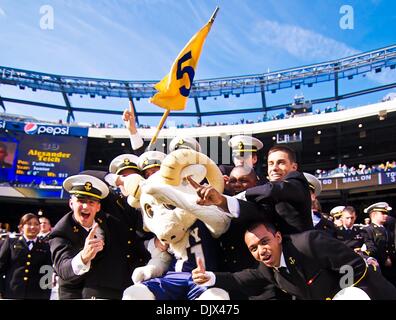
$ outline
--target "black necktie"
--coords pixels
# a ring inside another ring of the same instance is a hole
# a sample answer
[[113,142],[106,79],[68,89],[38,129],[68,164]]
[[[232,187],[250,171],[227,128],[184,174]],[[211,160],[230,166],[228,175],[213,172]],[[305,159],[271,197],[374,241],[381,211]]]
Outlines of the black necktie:
[[276,269],[274,269],[274,276],[276,281],[279,285],[279,287],[285,290],[286,289],[290,288],[290,284],[292,284],[291,278],[289,273],[288,272],[286,267],[280,267]]
[[29,249],[30,251],[33,245],[34,245],[34,241],[30,240],[28,242],[27,240],[27,245]]
[[288,278],[290,275],[290,274],[287,269],[286,267],[280,267],[279,269],[278,267],[278,272],[283,276]]

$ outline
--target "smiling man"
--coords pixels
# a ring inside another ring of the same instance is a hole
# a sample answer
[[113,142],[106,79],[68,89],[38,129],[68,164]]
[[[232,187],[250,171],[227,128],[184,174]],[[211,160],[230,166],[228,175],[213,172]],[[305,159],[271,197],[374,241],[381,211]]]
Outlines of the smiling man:
[[138,245],[129,240],[130,231],[127,222],[119,217],[101,211],[101,201],[109,194],[109,188],[104,182],[92,176],[86,175],[75,175],[66,179],[63,184],[64,189],[70,193],[69,205],[71,209],[56,225],[50,234],[50,247],[55,270],[59,278],[59,299],[89,299],[93,298],[108,299],[121,299],[122,293],[125,288],[131,285],[130,272],[130,247]]
[[274,146],[269,150],[267,161],[269,182],[247,189],[245,196],[247,201],[242,200],[220,194],[212,186],[196,186],[197,193],[200,198],[197,203],[203,205],[216,205],[225,211],[230,213],[232,217],[245,221],[257,220],[263,217],[271,218],[274,223],[278,226],[282,233],[291,234],[305,231],[313,229],[313,224],[311,214],[311,199],[308,182],[302,172],[297,171],[298,167],[294,150],[285,146]]
[[245,242],[252,255],[259,263],[258,269],[247,269],[234,273],[219,273],[207,272],[203,267],[192,270],[192,278],[197,285],[214,286],[230,291],[238,288],[249,295],[255,295],[269,282],[302,300],[316,300],[331,299],[341,290],[348,287],[356,287],[361,289],[372,299],[396,299],[396,288],[382,276],[380,271],[371,265],[367,264],[364,258],[360,256],[341,242],[320,231],[313,230],[297,234],[283,236],[271,222],[261,221],[250,224],[245,233]]

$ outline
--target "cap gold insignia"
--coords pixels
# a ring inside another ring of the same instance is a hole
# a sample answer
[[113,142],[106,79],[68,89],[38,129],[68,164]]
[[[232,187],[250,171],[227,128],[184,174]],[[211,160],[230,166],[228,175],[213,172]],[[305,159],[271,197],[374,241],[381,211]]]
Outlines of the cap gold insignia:
[[239,142],[237,147],[238,147],[239,150],[241,150],[245,147],[244,146],[243,142]]
[[184,144],[184,140],[182,139],[181,138],[178,142],[179,145],[183,145]]
[[129,165],[130,164],[130,160],[127,158],[125,159],[123,160],[125,161],[123,161],[125,165]]
[[86,182],[84,185],[84,187],[86,191],[90,191],[92,188],[92,183],[90,182]]
[[289,261],[291,265],[294,265],[295,263],[295,259],[293,257],[289,257]]
[[73,226],[73,232],[75,233],[79,232],[79,229],[75,226]]
[[147,165],[149,163],[148,159],[145,159],[143,163],[145,165]]

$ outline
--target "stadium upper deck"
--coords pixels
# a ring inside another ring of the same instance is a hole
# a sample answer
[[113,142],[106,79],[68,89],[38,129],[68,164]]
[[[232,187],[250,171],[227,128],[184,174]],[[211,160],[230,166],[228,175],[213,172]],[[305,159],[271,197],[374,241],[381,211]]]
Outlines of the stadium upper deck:
[[[340,100],[396,87],[396,83],[392,83],[357,91],[341,94],[340,80],[345,78],[353,80],[354,76],[366,74],[372,72],[379,73],[383,69],[396,69],[396,44],[387,47],[332,61],[295,68],[260,74],[220,78],[194,81],[190,96],[194,100],[196,112],[171,112],[171,116],[182,117],[198,117],[198,123],[202,123],[202,117],[231,114],[265,112],[287,108],[291,104],[267,105],[265,94],[269,92],[275,93],[279,90],[290,88],[298,89],[303,86],[311,87],[316,83],[329,82],[334,84],[334,95],[311,100],[312,104],[317,104]],[[5,111],[7,102],[63,110],[67,112],[67,122],[75,120],[74,112],[81,112],[111,114],[122,114],[120,110],[101,109],[73,106],[69,98],[73,94],[94,96],[127,98],[135,103],[137,122],[140,116],[160,116],[163,112],[148,112],[139,110],[137,102],[142,98],[152,97],[155,92],[154,85],[157,81],[129,81],[88,78],[49,74],[6,67],[0,67],[0,84],[17,86],[21,89],[30,88],[34,91],[43,90],[61,93],[63,97],[64,105],[24,100],[12,97],[0,97],[0,105]],[[239,96],[254,93],[261,94],[261,105],[254,108],[226,109],[201,112],[200,103],[207,98],[221,96],[227,98],[231,95]]]

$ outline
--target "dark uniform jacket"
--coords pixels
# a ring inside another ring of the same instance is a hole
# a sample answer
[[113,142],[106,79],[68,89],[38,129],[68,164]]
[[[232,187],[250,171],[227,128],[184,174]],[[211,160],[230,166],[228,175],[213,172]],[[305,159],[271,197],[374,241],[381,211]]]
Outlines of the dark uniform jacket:
[[311,198],[308,183],[304,175],[300,172],[294,171],[285,176],[284,181],[271,182],[251,188],[246,191],[246,198],[248,201],[239,200],[240,210],[240,214],[239,219],[244,221],[251,220],[256,220],[265,215],[272,220],[283,234],[290,234],[297,233],[313,229],[311,210]]
[[395,263],[395,256],[394,233],[384,227],[378,226],[372,222],[370,225],[364,228],[365,234],[365,242],[369,253],[372,257],[376,258],[380,266],[384,266],[387,257],[391,258],[392,262]]
[[336,228],[336,239],[337,239],[345,243],[349,248],[354,249],[359,249],[363,246],[365,237],[364,238],[364,234],[365,230],[357,226],[353,226],[350,230],[348,230],[342,226]]
[[[396,286],[396,261],[394,233],[389,229],[377,225],[372,222],[370,225],[364,228],[365,234],[365,243],[367,247],[368,254],[373,257],[376,258],[380,266],[382,273],[385,277],[387,279]],[[391,265],[386,264],[388,257],[391,263]]]
[[[219,271],[228,272],[237,272],[249,268],[254,268],[258,267],[258,261],[253,258],[244,241],[245,226],[238,221],[238,219],[233,219],[227,232],[219,238],[220,244],[220,254]],[[268,283],[263,286],[259,292],[252,296],[248,296],[239,288],[228,292],[232,300],[238,299],[239,300],[244,300],[248,299],[253,300],[287,300],[291,298],[291,296],[285,294],[275,286],[272,284]]]
[[367,266],[363,258],[339,241],[320,231],[310,231],[283,237],[282,249],[289,273],[284,270],[277,271],[267,267],[262,262],[257,269],[249,269],[236,273],[216,273],[216,287],[227,289],[235,287],[239,287],[251,294],[258,291],[264,285],[270,281],[283,290],[294,295],[299,299],[308,300],[333,298],[336,293],[341,290],[340,283],[344,283],[341,277],[345,277],[345,271],[340,273],[342,266],[351,266],[353,270],[353,283],[367,293],[371,299],[396,299],[396,288],[383,278],[380,272],[371,266]]
[[[0,251],[0,291],[4,298],[15,299],[49,299],[51,291],[49,288],[51,277],[48,273],[52,265],[50,252],[48,244],[37,240],[30,251],[26,241],[23,236],[16,238],[7,238],[3,244]],[[40,268],[47,265],[47,269],[43,269],[40,274]],[[43,290],[40,286],[40,279],[43,287]],[[48,279],[45,279],[46,274]],[[3,277],[5,274],[5,280]]]
[[318,230],[326,232],[329,235],[333,237],[337,236],[336,235],[336,227],[333,222],[329,220],[319,212],[313,212],[314,214],[319,216],[320,218],[319,222],[315,225],[314,226],[314,230]]
[[137,238],[134,232],[129,231],[129,226],[124,220],[112,215],[99,211],[96,215],[96,221],[104,232],[104,241],[105,243],[103,251],[99,252],[91,262],[90,270],[84,274],[79,276],[74,274],[71,263],[73,258],[83,249],[88,232],[75,221],[72,211],[68,213],[59,221],[51,232],[50,241],[50,246],[56,273],[59,277],[59,295],[60,299],[102,298],[111,299],[120,299],[125,288],[131,285],[131,268],[143,265],[150,258],[149,254],[145,249],[142,242]]
[[49,243],[47,242],[49,242],[50,234],[49,232],[48,234],[44,236],[39,236],[38,238],[43,242]]

